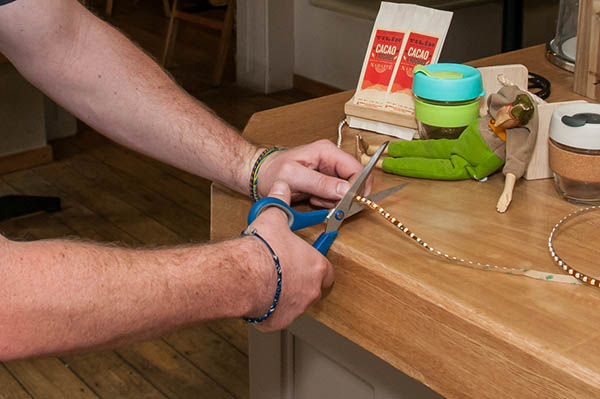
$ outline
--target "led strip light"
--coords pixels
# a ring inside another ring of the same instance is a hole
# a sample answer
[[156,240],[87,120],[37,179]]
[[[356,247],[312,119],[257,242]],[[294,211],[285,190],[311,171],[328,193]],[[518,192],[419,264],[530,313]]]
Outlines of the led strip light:
[[575,217],[591,211],[598,210],[600,209],[598,206],[592,206],[590,207],[582,208],[567,215],[556,224],[549,235],[548,244],[548,248],[553,259],[565,272],[577,279],[585,283],[593,286],[600,287],[600,281],[596,278],[589,276],[574,269],[565,262],[557,255],[553,245],[553,238],[557,235],[560,228],[564,224]]
[[377,204],[369,199],[356,194],[354,198],[355,201],[375,211],[381,216],[426,250],[432,254],[445,259],[462,265],[468,267],[481,270],[498,272],[506,274],[524,276],[540,280],[572,284],[581,284],[583,282],[600,287],[600,282],[573,269],[569,266],[557,256],[552,246],[552,239],[558,230],[559,226],[565,222],[573,216],[595,208],[586,208],[577,212],[574,212],[561,220],[553,229],[549,239],[549,245],[550,251],[554,259],[570,275],[549,273],[530,269],[485,264],[456,257],[435,249],[412,232],[400,221],[387,212]]

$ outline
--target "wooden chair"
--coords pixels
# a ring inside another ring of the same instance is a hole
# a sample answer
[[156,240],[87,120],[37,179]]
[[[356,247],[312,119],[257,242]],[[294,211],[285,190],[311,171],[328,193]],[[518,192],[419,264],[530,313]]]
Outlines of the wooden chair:
[[[105,12],[107,16],[111,16],[112,14],[113,4],[113,0],[107,0],[106,4],[106,8]],[[162,0],[165,14],[165,16],[169,17],[170,15],[170,7],[169,0]]]
[[212,79],[212,83],[217,86],[221,84],[227,56],[233,31],[235,7],[235,0],[208,0],[212,6],[226,6],[225,16],[223,20],[217,20],[206,17],[200,14],[186,12],[178,10],[178,0],[174,0],[171,10],[169,24],[162,57],[161,64],[165,67],[169,65],[173,55],[178,28],[179,20],[183,20],[189,22],[199,24],[209,28],[221,31],[218,51]]

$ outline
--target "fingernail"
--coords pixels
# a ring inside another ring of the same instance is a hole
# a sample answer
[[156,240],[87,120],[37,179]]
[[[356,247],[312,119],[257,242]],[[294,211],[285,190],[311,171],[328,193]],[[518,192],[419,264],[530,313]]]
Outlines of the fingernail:
[[344,181],[345,182],[342,182],[338,183],[336,190],[337,194],[341,196],[345,195],[348,190],[349,190],[350,186],[350,184],[349,183]]
[[286,193],[286,187],[284,183],[277,181],[272,186],[271,194],[276,195],[285,195]]

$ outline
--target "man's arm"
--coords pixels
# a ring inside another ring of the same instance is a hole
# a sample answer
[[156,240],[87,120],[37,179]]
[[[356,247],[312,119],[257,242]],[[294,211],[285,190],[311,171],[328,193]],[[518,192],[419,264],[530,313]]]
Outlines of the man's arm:
[[[154,336],[177,327],[212,318],[240,316],[249,312],[258,291],[263,290],[256,281],[270,281],[267,267],[268,257],[256,259],[256,269],[242,258],[262,253],[259,243],[244,239],[196,247],[149,250],[135,250],[68,241],[56,241],[14,242],[2,239],[0,243],[2,281],[0,295],[0,360],[60,353],[122,345],[134,339],[142,339]],[[263,291],[264,299],[268,301],[269,293]]]
[[242,139],[236,131],[216,117],[213,113],[175,84],[158,65],[114,28],[92,15],[75,0],[18,0],[0,8],[0,49],[26,78],[56,101],[94,128],[117,142],[198,175],[221,182],[238,191],[245,191],[251,163],[257,148]]
[[[212,318],[243,315],[255,317],[263,315],[273,299],[275,276],[273,260],[258,238],[251,237],[220,244],[156,251],[136,251],[69,242],[48,241],[17,244],[0,238],[0,298],[4,303],[0,310],[0,359],[73,351],[93,347],[109,347],[160,333],[187,324]],[[30,81],[91,126],[115,140],[180,168],[223,183],[242,193],[246,192],[250,169],[260,150],[248,143],[207,109],[175,85],[157,65],[113,28],[94,17],[75,0],[19,0],[0,7],[0,49]],[[276,196],[289,202],[291,194],[308,193],[315,203],[340,199],[348,184],[344,180],[356,175],[362,169],[359,163],[326,141],[275,153],[269,157],[260,171],[260,194]],[[332,284],[333,272],[329,262],[305,242],[290,232],[285,216],[277,209],[268,209],[255,222],[255,226],[280,258],[284,277],[283,290],[277,310],[260,328],[267,330],[284,328],[320,296],[321,288]]]
[[[28,80],[93,128],[120,143],[187,171],[222,183],[239,192],[248,193],[247,186],[251,168],[261,150],[243,139],[234,129],[222,121],[211,111],[176,85],[157,64],[114,28],[92,15],[75,0],[18,0],[0,7],[0,49]],[[294,153],[287,152],[274,154],[269,158],[278,159],[277,163],[265,163],[260,173],[260,193],[264,196],[276,179],[282,179],[290,185],[295,198],[304,193],[311,195],[315,204],[328,205],[341,198],[349,186],[346,180],[356,175],[362,167],[351,156],[337,149],[330,143],[320,142],[295,149]]]
[[[273,300],[276,287],[276,271],[273,259],[263,243],[257,237],[247,237],[211,244],[152,250],[129,249],[70,241],[13,242],[0,237],[0,361],[35,356],[67,353],[93,349],[110,348],[162,334],[180,327],[215,318],[248,316],[257,317],[264,315]],[[282,269],[282,292],[276,309],[269,319],[257,326],[265,331],[285,328],[321,295],[321,288],[333,284],[333,270],[328,261],[289,230],[286,216],[278,209],[268,209],[259,216],[253,225],[279,256]],[[270,194],[289,203],[290,194],[287,185],[276,183]]]

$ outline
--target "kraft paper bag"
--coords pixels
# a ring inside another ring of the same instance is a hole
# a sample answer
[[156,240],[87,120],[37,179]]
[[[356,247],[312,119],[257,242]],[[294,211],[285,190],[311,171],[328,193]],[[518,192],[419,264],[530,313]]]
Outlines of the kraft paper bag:
[[414,115],[414,104],[412,94],[412,71],[415,65],[420,64],[425,65],[437,62],[452,18],[452,12],[437,10],[412,4],[403,4],[382,2],[374,25],[354,99],[355,104],[373,108]]

